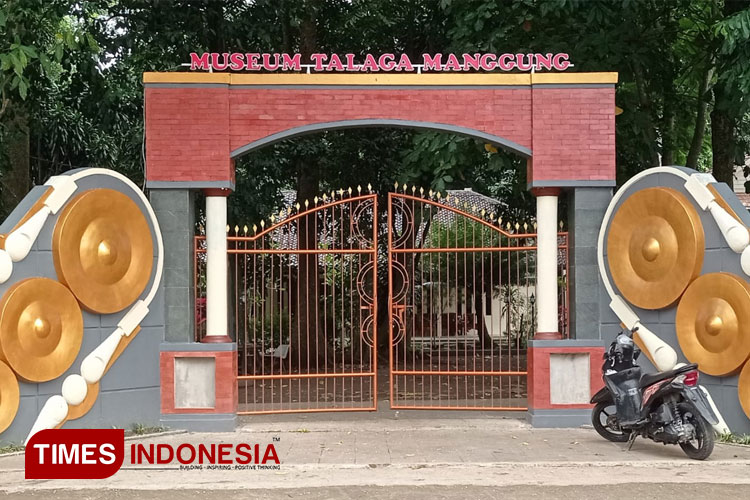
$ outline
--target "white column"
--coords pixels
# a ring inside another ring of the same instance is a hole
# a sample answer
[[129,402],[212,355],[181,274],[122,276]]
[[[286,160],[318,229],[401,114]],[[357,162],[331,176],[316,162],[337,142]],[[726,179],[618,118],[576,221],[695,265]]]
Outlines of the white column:
[[537,327],[535,337],[539,339],[550,339],[561,338],[558,329],[558,279],[557,275],[558,261],[557,218],[558,190],[545,188],[531,191],[536,195],[537,203],[537,235],[536,300]]
[[206,292],[206,335],[202,341],[211,343],[224,342],[232,342],[227,334],[228,322],[228,305],[227,246],[227,199],[225,194],[215,195],[214,191],[207,191],[206,196]]

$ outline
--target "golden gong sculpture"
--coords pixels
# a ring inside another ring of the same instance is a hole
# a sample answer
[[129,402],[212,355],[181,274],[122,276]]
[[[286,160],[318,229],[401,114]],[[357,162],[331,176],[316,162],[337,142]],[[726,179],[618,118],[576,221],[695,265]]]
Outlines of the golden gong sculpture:
[[680,193],[670,188],[656,187],[638,191],[626,199],[617,210],[610,225],[607,243],[607,259],[612,278],[624,298],[640,308],[652,310],[667,307],[679,299],[687,286],[700,274],[704,253],[704,233],[700,218],[690,201]]
[[112,189],[93,189],[80,194],[67,204],[56,224],[53,235],[53,259],[59,280],[67,285],[85,309],[96,313],[107,314],[120,311],[134,302],[149,282],[153,258],[153,244],[149,225],[137,204],[126,195]]
[[63,285],[56,281],[46,278],[30,278],[14,284],[0,300],[0,356],[21,378],[33,382],[42,382],[51,380],[60,376],[72,365],[80,349],[83,335],[83,321],[81,309],[72,293]]
[[15,375],[9,367],[4,362],[0,361],[0,433],[6,430],[10,425],[14,419],[19,407],[20,399],[20,394],[19,385]]
[[750,362],[747,362],[739,375],[738,386],[738,395],[742,409],[748,418],[750,418]]
[[702,275],[689,286],[678,305],[676,317],[676,328],[678,341],[685,356],[688,360],[699,364],[699,369],[709,375],[724,376],[735,373],[750,356],[750,286],[742,279],[730,273],[721,272]]

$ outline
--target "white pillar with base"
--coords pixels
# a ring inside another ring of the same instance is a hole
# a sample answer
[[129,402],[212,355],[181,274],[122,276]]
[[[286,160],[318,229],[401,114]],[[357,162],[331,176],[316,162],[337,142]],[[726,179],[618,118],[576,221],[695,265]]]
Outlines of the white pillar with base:
[[561,338],[558,326],[558,257],[557,216],[558,198],[559,190],[555,188],[536,188],[531,191],[537,198],[537,230],[536,301],[537,325],[535,339],[540,340],[552,340]]
[[212,343],[233,342],[228,335],[228,286],[227,263],[227,197],[229,190],[206,190],[206,335],[201,342]]

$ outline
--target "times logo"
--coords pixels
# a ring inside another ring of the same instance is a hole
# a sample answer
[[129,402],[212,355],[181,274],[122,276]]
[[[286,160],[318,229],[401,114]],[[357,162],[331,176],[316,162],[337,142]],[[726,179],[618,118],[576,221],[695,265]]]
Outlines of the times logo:
[[[30,439],[25,451],[25,479],[103,479],[112,476],[122,467],[125,455],[124,429],[50,429],[38,432]],[[233,444],[223,443],[196,444],[184,443],[176,444],[153,443],[149,444],[130,444],[130,465],[159,465],[174,464],[179,470],[204,470],[222,469],[249,470],[278,469],[280,462],[273,443],[265,445],[244,443]]]
[[25,479],[103,479],[111,476],[121,468],[124,458],[124,429],[49,429],[38,432],[30,439],[25,451]]

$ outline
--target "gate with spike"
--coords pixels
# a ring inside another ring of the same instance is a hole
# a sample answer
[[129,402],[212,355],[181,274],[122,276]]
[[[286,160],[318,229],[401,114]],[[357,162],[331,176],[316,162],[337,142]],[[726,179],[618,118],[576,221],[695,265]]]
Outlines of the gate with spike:
[[[228,238],[233,321],[238,347],[238,376],[239,414],[371,410],[377,409],[379,373],[381,397],[389,398],[391,408],[404,408],[526,410],[526,341],[534,335],[536,234],[530,224],[504,221],[492,211],[497,202],[472,192],[476,200],[429,191],[403,188],[387,195],[387,211],[379,214],[377,194],[365,189],[335,191],[287,209],[252,227],[234,227]],[[195,237],[197,339],[203,335],[205,236]],[[558,234],[559,257],[560,331],[567,338],[567,233]],[[389,368],[378,371],[378,349]]]

